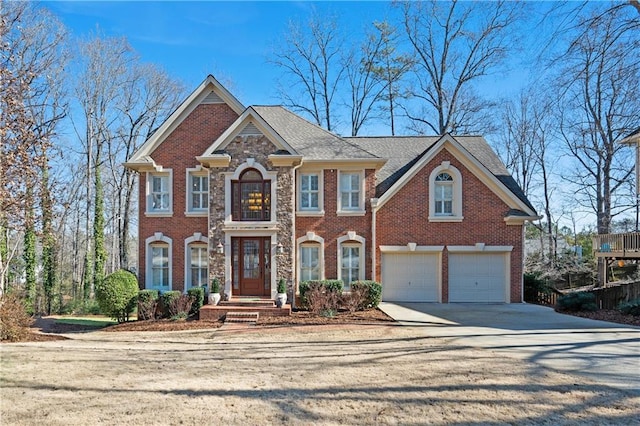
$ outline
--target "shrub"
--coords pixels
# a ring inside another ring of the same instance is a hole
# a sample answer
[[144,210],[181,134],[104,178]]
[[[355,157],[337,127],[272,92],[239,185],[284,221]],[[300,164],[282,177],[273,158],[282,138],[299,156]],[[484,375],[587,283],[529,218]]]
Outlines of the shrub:
[[352,313],[360,309],[365,303],[368,291],[366,287],[362,286],[357,287],[352,287],[350,293],[342,293],[340,300],[340,305],[342,309],[345,309]]
[[[303,303],[309,311],[317,314],[321,313],[325,316],[333,316],[337,310],[339,301],[342,293],[342,281],[338,280],[327,280],[323,281],[310,281],[302,282],[300,286],[300,291]],[[325,315],[329,313],[334,313],[330,315]]]
[[281,294],[286,293],[286,282],[284,278],[280,278],[277,285],[277,293]]
[[191,287],[187,292],[188,296],[193,300],[189,313],[189,315],[195,315],[199,314],[200,308],[204,305],[205,292],[204,288],[200,287]]
[[189,295],[181,294],[180,292],[176,292],[180,295],[176,298],[171,298],[167,306],[169,318],[172,320],[182,320],[187,318],[192,307],[193,303],[193,299]]
[[212,280],[211,289],[211,293],[220,293],[220,283],[218,279],[217,278],[213,278]]
[[586,292],[573,292],[562,296],[558,299],[557,306],[557,311],[568,311],[572,312],[581,311],[596,311],[597,307],[594,294]]
[[119,270],[109,275],[95,287],[96,299],[103,314],[108,315],[120,323],[128,321],[130,315],[135,309],[137,301],[138,291],[138,283],[136,277],[131,272],[124,270]]
[[640,299],[637,299],[626,302],[622,302],[618,307],[618,311],[619,310],[624,314],[626,314],[636,316],[640,316]]
[[141,290],[138,294],[138,320],[146,320],[155,319],[156,310],[158,305],[159,292],[156,290]]
[[13,342],[23,340],[30,334],[29,327],[33,321],[32,317],[28,315],[25,300],[15,291],[4,293],[0,298],[0,340]]
[[375,281],[365,280],[360,281],[356,281],[351,283],[351,291],[353,294],[354,290],[364,293],[364,300],[362,304],[357,309],[363,310],[367,309],[376,308],[380,304],[382,295],[382,285]]
[[100,307],[99,303],[95,300],[89,300],[85,301],[80,299],[81,300],[71,300],[67,303],[60,306],[59,313],[62,314],[74,314],[79,315],[88,314],[97,315],[102,313]]
[[183,294],[179,291],[168,291],[161,294],[159,300],[161,304],[162,316],[164,318],[170,318],[172,315],[170,311],[171,307],[175,302],[174,301],[178,299]]

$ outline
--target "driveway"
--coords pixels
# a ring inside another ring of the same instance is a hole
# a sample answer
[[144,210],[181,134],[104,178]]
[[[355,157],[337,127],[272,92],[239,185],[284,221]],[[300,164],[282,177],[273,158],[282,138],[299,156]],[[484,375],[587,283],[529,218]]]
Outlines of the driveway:
[[585,376],[593,380],[613,387],[630,390],[640,395],[640,328],[560,314],[548,307],[526,304],[445,304],[423,303],[396,303],[382,302],[379,308],[403,325],[423,330],[426,335],[444,338],[458,345],[482,348],[527,360],[540,367],[539,373],[543,374],[548,369]]

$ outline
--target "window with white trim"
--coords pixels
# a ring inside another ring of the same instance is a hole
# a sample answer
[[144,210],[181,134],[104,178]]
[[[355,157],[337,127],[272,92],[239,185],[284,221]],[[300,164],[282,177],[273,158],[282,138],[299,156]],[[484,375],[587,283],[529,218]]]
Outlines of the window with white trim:
[[356,281],[360,279],[361,267],[360,261],[361,257],[361,245],[357,243],[345,243],[341,245],[341,278],[344,284],[345,290],[349,290],[351,282]]
[[300,246],[300,281],[319,280],[321,279],[320,259],[320,244],[316,243],[305,243]]
[[435,178],[435,215],[453,215],[452,205],[453,207],[453,179],[449,173],[442,172]]
[[363,190],[364,176],[364,172],[350,172],[340,171],[339,176],[339,184],[338,211],[347,212],[364,212],[364,195]]
[[188,260],[189,270],[188,277],[188,287],[200,287],[208,284],[208,250],[207,245],[199,244],[190,244],[188,252],[189,259]]
[[169,245],[164,243],[153,243],[149,245],[151,252],[150,266],[151,274],[151,287],[156,289],[165,290],[170,290],[169,259]]
[[313,211],[317,211],[320,209],[319,204],[319,175],[316,173],[304,173],[300,175],[300,210]]
[[209,185],[209,179],[207,174],[199,173],[189,173],[188,184],[188,212],[206,212],[208,209]]
[[431,222],[460,222],[463,220],[462,211],[462,176],[459,170],[448,161],[443,161],[441,164],[433,169],[429,177],[429,216],[428,220]]
[[170,172],[155,172],[147,174],[147,206],[146,213],[163,215],[172,213],[172,196],[171,192],[172,180]]

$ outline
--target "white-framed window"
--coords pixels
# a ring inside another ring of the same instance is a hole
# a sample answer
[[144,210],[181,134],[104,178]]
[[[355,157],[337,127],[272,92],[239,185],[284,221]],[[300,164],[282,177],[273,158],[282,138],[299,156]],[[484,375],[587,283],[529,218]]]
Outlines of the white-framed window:
[[361,256],[360,252],[361,248],[360,244],[356,243],[347,243],[341,245],[341,278],[344,283],[345,289],[349,289],[351,282],[359,280],[361,267],[360,260]]
[[319,210],[319,175],[316,173],[303,173],[300,177],[300,210],[310,210],[314,211]]
[[320,245],[316,243],[305,243],[300,246],[300,281],[319,280],[321,279],[320,268]]
[[453,179],[450,174],[446,172],[442,172],[436,176],[434,188],[435,192],[434,196],[435,198],[435,215],[453,215],[452,204],[453,206]]
[[311,280],[320,280],[324,279],[324,239],[311,231],[297,239],[297,258],[298,272],[297,277],[299,282]]
[[431,173],[429,179],[429,222],[459,222],[463,220],[462,211],[462,176],[458,169],[452,165],[447,161],[443,161],[440,165],[434,168]]
[[353,231],[349,231],[346,235],[338,238],[338,279],[342,280],[344,284],[344,290],[349,292],[351,282],[365,279],[365,254],[366,240]]
[[200,167],[191,169],[187,169],[187,189],[186,214],[207,215],[209,204],[209,177],[207,172]]
[[147,173],[147,206],[146,213],[149,215],[172,215],[172,175],[171,171],[164,171],[162,172],[151,172]]
[[209,260],[208,251],[208,239],[201,233],[197,232],[185,239],[185,264],[185,291],[192,287],[207,285],[209,280],[208,273]]
[[145,289],[156,289],[164,292],[172,289],[172,240],[159,232],[146,239],[145,243],[146,249]]
[[340,171],[338,178],[338,213],[349,214],[349,213],[364,214],[364,171]]
[[189,247],[189,276],[188,287],[200,287],[208,284],[208,249],[206,245],[196,244],[191,244]]

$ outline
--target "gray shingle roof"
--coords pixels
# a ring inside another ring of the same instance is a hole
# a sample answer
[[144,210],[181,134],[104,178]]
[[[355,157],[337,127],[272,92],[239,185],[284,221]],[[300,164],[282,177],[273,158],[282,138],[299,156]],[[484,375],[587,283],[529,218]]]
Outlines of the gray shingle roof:
[[331,133],[280,106],[253,106],[252,108],[294,149],[306,159],[313,160],[358,159],[377,159],[378,157],[352,142]]
[[[440,136],[422,136],[406,137],[350,137],[346,139],[383,158],[389,159],[378,173],[378,183],[376,191],[378,197],[383,194],[423,156],[427,153],[432,146],[439,140]],[[468,152],[480,162],[502,183],[519,199],[525,203],[531,210],[535,210],[517,183],[510,174],[500,159],[482,136],[454,136],[455,140],[459,142]]]

